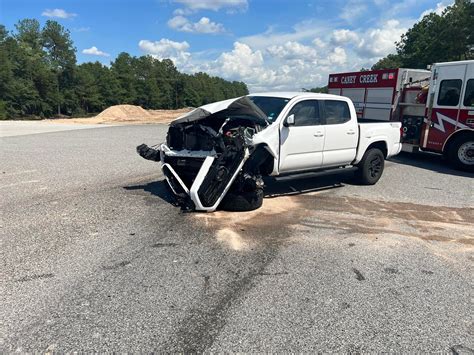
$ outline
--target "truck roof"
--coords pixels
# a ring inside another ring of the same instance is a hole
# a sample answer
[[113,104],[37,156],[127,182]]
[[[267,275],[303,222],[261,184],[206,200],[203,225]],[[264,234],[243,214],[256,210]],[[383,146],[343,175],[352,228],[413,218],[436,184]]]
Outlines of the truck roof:
[[444,62],[434,63],[433,66],[448,66],[455,65],[466,64],[470,64],[474,63],[474,60],[466,60],[462,61],[458,61],[448,62]]
[[299,97],[319,99],[325,99],[330,98],[341,99],[341,97],[337,95],[327,94],[323,93],[301,92],[263,92],[259,93],[252,93],[247,96],[254,96],[275,97],[282,98],[291,99],[295,97]]

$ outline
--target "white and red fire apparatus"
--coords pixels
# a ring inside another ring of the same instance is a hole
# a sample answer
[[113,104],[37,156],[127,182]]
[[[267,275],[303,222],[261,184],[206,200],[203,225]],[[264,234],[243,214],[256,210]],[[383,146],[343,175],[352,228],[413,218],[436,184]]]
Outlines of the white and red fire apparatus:
[[408,151],[420,150],[444,154],[453,165],[464,170],[474,171],[474,60],[438,63],[431,66],[431,70],[409,69],[405,68],[333,74],[329,75],[328,93],[349,97],[354,103],[359,119],[391,121],[402,121],[403,150]]

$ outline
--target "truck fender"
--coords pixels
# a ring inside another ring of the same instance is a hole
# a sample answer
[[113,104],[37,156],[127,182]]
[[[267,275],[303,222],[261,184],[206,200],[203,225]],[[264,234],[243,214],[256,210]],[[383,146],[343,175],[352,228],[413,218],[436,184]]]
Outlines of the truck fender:
[[362,159],[366,151],[367,151],[372,148],[376,148],[380,149],[383,153],[385,158],[387,158],[388,154],[388,145],[387,140],[381,137],[373,137],[375,138],[368,142],[367,147],[366,149],[359,149],[357,153],[356,157],[353,163],[351,164],[355,165],[359,163]]
[[474,129],[467,128],[465,129],[460,129],[455,131],[451,133],[445,141],[443,145],[442,150],[443,154],[445,154],[449,148],[449,146],[455,138],[459,136],[460,135],[465,135],[474,134]]

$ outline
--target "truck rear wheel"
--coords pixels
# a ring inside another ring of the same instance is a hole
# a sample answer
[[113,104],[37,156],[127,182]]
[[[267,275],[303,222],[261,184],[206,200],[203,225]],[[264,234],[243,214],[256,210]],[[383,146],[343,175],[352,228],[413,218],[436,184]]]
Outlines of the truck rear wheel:
[[222,201],[219,206],[220,209],[228,211],[251,211],[257,209],[261,207],[263,203],[263,197],[264,193],[262,188],[257,188],[252,191],[228,192]]
[[457,169],[466,171],[470,172],[474,172],[474,136],[460,136],[453,139],[455,140],[450,144],[448,149],[447,156],[450,163]]
[[366,185],[373,185],[379,180],[382,175],[384,168],[384,164],[385,160],[384,155],[380,149],[376,148],[369,148],[365,153],[362,159],[358,165],[358,169],[356,173],[356,176],[359,182],[360,183]]

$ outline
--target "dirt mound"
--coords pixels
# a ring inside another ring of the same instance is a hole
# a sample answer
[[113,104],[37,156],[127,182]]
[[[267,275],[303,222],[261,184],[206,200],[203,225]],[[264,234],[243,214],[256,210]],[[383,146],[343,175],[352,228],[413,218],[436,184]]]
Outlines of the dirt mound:
[[139,106],[131,105],[116,105],[108,108],[103,111],[96,116],[97,119],[101,119],[105,121],[119,122],[126,121],[131,121],[142,120],[151,117],[151,113]]
[[123,104],[109,107],[94,117],[84,118],[71,118],[63,119],[45,120],[57,123],[80,124],[149,124],[158,123],[167,124],[179,117],[192,110],[192,108],[186,108],[174,110],[146,110],[139,106]]

